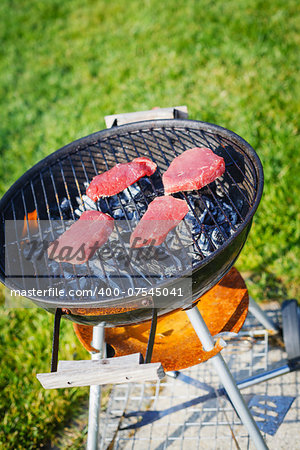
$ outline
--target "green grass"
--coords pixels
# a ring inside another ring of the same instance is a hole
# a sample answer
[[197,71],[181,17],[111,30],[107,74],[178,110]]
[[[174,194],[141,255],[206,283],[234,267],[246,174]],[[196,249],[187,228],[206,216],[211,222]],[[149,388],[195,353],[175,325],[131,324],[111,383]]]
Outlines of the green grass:
[[[42,389],[36,377],[37,373],[50,371],[51,348],[53,317],[38,308],[6,310],[2,308],[0,319],[0,358],[1,362],[0,383],[1,394],[0,399],[0,447],[12,449],[30,449],[39,448],[41,443],[50,440],[65,423],[79,410],[81,403],[87,396],[87,388],[76,389],[46,390]],[[60,359],[87,358],[87,352],[76,342],[70,321],[62,321],[61,333]]]
[[[2,0],[0,7],[1,26],[0,91],[0,195],[4,192],[23,172],[49,153],[79,137],[104,128],[103,115],[147,109],[156,106],[189,105],[190,117],[222,125],[241,135],[257,150],[264,166],[265,176],[264,194],[250,236],[237,265],[246,276],[251,293],[260,299],[278,299],[299,296],[299,206],[300,190],[299,171],[300,53],[300,6],[297,0],[194,1],[190,0],[105,1],[53,0]],[[2,445],[6,448],[35,448],[52,437],[56,429],[65,424],[81,397],[86,396],[86,390],[42,391],[34,377],[35,372],[49,370],[51,317],[43,311],[32,310],[3,310],[1,318],[1,384],[2,388],[0,409],[3,420],[0,433]],[[63,347],[64,357],[72,358],[74,352],[81,352],[80,347],[74,340],[70,324],[64,323],[63,330],[67,344]]]

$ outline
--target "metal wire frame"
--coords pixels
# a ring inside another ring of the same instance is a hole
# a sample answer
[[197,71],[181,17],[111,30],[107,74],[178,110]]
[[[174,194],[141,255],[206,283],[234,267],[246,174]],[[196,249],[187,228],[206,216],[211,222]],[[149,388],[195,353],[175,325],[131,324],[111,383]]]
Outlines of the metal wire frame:
[[[167,377],[156,383],[115,385],[112,389],[107,407],[101,416],[101,437],[99,446],[101,450],[107,449],[120,450],[124,448],[133,450],[148,449],[154,450],[177,449],[216,449],[223,448],[235,450],[237,447],[232,435],[232,431],[241,449],[252,449],[249,437],[226,397],[209,398],[219,387],[219,378],[211,366],[211,361],[181,371],[182,376],[175,379]],[[270,347],[268,332],[261,327],[253,316],[249,314],[242,330],[237,337],[230,340],[223,353],[234,377],[239,380],[277,365],[280,360],[285,358],[284,349],[277,347]],[[246,399],[256,395],[287,395],[285,378],[281,377],[246,389]],[[299,405],[295,400],[292,406],[294,413],[286,417],[282,426],[286,424],[285,433],[288,433],[287,427],[292,423],[296,424],[300,420]],[[291,386],[288,395],[297,395],[300,376],[298,371],[295,387]],[[278,438],[264,435],[271,449],[278,442]],[[279,310],[268,311],[276,320],[280,319]],[[162,410],[164,414],[157,414]]]
[[[214,150],[221,146],[230,159],[226,169],[226,176],[229,181],[230,187],[235,187],[240,196],[248,204],[248,209],[252,207],[257,193],[257,181],[255,175],[255,170],[251,170],[251,160],[247,161],[247,170],[243,171],[230,155],[229,147],[236,149],[247,159],[242,149],[237,143],[215,133],[186,127],[182,129],[173,127],[144,128],[134,131],[93,140],[85,145],[79,145],[67,154],[63,155],[42,168],[34,178],[30,180],[30,188],[37,214],[38,225],[41,220],[47,220],[53,236],[51,209],[54,201],[58,210],[62,228],[66,229],[60,204],[64,193],[68,199],[71,209],[71,216],[75,221],[74,204],[74,189],[78,194],[83,207],[84,203],[82,196],[85,191],[84,183],[89,183],[93,176],[119,162],[127,162],[138,156],[147,154],[158,166],[158,170],[160,174],[166,169],[172,159],[183,151],[192,146],[206,146]],[[213,183],[207,187],[206,191],[214,205],[223,215],[230,228],[234,234],[245,220],[246,214],[239,211],[222,178],[214,182],[222,191],[239,218],[239,225],[233,225],[230,220],[212,188]],[[26,218],[28,224],[28,214],[26,200],[28,186],[24,184],[12,197],[6,208],[13,211],[13,220],[18,219],[15,203],[16,196],[21,194]],[[228,239],[219,224],[204,203],[201,190],[194,193],[214,224],[223,238],[225,246]],[[200,248],[198,240],[193,234],[188,223],[185,219],[184,224],[195,247],[195,252],[203,263],[206,258]],[[213,248],[217,250],[210,237],[200,222],[198,216],[191,203],[187,194],[182,193],[201,229]],[[138,182],[145,204],[162,193],[156,187],[150,177],[152,191],[151,198],[144,192],[142,184]],[[248,188],[248,196],[235,179],[235,173],[240,173]],[[118,262],[111,251],[116,275],[121,281],[123,276],[118,267]],[[111,279],[100,257],[100,265],[108,285]],[[121,238],[120,229],[116,228],[124,253],[128,255],[128,250]],[[129,265],[127,277],[133,278],[137,268]],[[127,223],[131,227],[126,211],[119,196],[119,205],[125,216]],[[93,278],[88,261],[86,265],[87,277]],[[78,288],[78,274],[75,266],[73,266],[73,272]],[[178,240],[186,257],[186,249],[177,233]],[[128,191],[137,212],[137,208],[129,186]],[[39,191],[42,191],[43,200],[37,200]],[[64,279],[63,269],[60,264],[60,277]],[[153,284],[153,279],[147,280],[149,286]],[[50,186],[45,182],[45,178],[50,182]],[[20,242],[20,237],[16,235],[16,240]],[[109,205],[106,199],[106,205],[109,210]],[[169,251],[166,243],[164,248]],[[2,213],[4,218],[6,210]]]

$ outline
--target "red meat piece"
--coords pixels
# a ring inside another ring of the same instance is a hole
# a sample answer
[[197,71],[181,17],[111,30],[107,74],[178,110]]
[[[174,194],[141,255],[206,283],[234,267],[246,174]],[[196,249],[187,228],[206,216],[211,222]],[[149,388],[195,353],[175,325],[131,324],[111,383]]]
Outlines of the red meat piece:
[[222,175],[225,170],[225,163],[223,158],[214,153],[208,148],[198,148],[196,147],[185,151],[174,159],[167,170],[163,175],[163,182],[166,195],[182,191],[188,191],[200,189]]
[[94,177],[92,181],[87,189],[86,193],[88,197],[95,201],[101,197],[105,197],[112,196],[122,191],[144,176],[150,176],[155,172],[157,167],[155,163],[146,157],[139,157],[128,163],[118,164],[111,169]]
[[162,196],[154,199],[149,205],[147,210],[131,235],[130,240],[130,247],[137,248],[150,245],[159,246],[165,239],[170,230],[177,226],[187,213],[189,210],[187,203],[183,200],[175,198],[171,196]]
[[93,256],[96,250],[102,246],[108,239],[114,227],[114,219],[108,215],[98,211],[85,211],[76,222],[71,225],[69,229],[64,232],[58,239],[51,243],[48,249],[48,258],[61,262],[67,262],[73,264],[83,264]]

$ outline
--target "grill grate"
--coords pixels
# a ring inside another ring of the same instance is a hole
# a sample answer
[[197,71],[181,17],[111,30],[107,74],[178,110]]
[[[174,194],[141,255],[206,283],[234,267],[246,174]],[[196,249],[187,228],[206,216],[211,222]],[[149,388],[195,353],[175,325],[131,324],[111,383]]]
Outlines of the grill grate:
[[[19,184],[7,202],[2,201],[2,224],[6,220],[23,221],[24,217],[27,225],[27,233],[23,238],[15,227],[15,238],[9,245],[17,245],[19,254],[22,254],[22,243],[31,238],[29,214],[36,209],[37,235],[43,240],[45,228],[49,237],[54,240],[58,233],[66,229],[66,220],[77,219],[78,206],[83,210],[89,208],[85,200],[86,187],[95,175],[111,168],[117,163],[128,162],[139,156],[147,156],[158,165],[157,173],[145,180],[141,180],[126,190],[136,218],[140,219],[149,204],[156,196],[163,195],[161,176],[175,156],[194,146],[206,146],[225,159],[226,167],[225,174],[214,182],[199,191],[175,194],[176,197],[185,199],[191,210],[181,224],[185,236],[189,237],[192,246],[188,248],[177,228],[173,232],[177,245],[175,253],[168,240],[161,246],[178,272],[184,272],[189,266],[187,261],[191,261],[190,271],[199,268],[223,249],[252,217],[259,195],[258,170],[253,161],[245,150],[244,141],[235,135],[219,133],[214,129],[223,130],[214,126],[203,128],[198,125],[202,122],[183,121],[169,121],[178,123],[182,122],[182,126],[160,126],[157,120],[156,126],[139,125],[138,129],[126,126],[92,135],[68,146],[55,153],[39,164],[38,170],[31,168],[32,176],[28,175],[26,183]],[[123,286],[149,286],[157,285],[168,276],[169,267],[159,278],[144,276],[145,271],[130,262],[125,272],[121,267],[109,240],[107,244],[112,256],[110,267],[100,257],[100,251],[96,252],[95,260],[87,261],[84,268],[68,264],[68,273],[66,277],[66,264],[53,262],[56,271],[54,275],[45,255],[43,262],[51,286],[58,282],[66,287],[71,280],[78,288],[82,287],[83,280],[88,278],[91,286],[95,286],[99,281],[99,270],[103,275],[102,280],[108,285],[113,285],[113,278],[118,277]],[[112,214],[118,209],[122,211],[127,228],[131,232],[137,222],[131,220],[121,194],[116,194],[114,208],[107,198],[97,202],[96,208]],[[115,233],[124,254],[130,259],[130,250],[124,239],[124,228],[116,220]],[[140,189],[142,210],[135,198],[136,189]],[[0,270],[5,278],[4,258],[2,253]],[[25,278],[21,256],[16,264],[20,265],[20,272]],[[206,225],[201,218],[203,213],[210,225]],[[36,282],[38,287],[39,280],[37,275]],[[95,261],[98,269],[95,273]],[[34,265],[35,273],[39,272]],[[83,297],[78,300],[85,302]],[[236,218],[232,220],[233,212]]]

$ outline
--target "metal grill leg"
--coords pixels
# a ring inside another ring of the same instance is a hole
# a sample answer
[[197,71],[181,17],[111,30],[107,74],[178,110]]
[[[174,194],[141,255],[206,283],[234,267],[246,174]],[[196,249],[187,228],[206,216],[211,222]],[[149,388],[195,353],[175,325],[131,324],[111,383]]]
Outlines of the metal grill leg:
[[[242,422],[247,429],[255,445],[258,450],[266,450],[267,447],[255,422],[234,380],[228,367],[221,354],[219,352],[217,355],[211,358],[211,360],[232,403]],[[185,310],[197,335],[205,350],[210,351],[214,346],[214,341],[204,321],[200,312],[196,306],[191,309]]]
[[275,334],[279,332],[279,328],[266,314],[255,301],[252,297],[249,297],[249,310],[254,317],[268,330],[272,331]]
[[[87,450],[98,450],[99,430],[99,419],[101,403],[101,386],[97,385],[90,385],[89,407],[88,430],[87,446]],[[93,333],[92,346],[100,351],[97,353],[92,353],[92,360],[103,358],[104,348],[104,333],[105,329],[103,324],[99,324],[93,328]]]
[[55,372],[57,371],[58,359],[59,341],[60,325],[62,314],[63,314],[62,309],[58,308],[57,307],[55,314],[54,321],[53,338],[52,349],[51,368],[51,372]]

